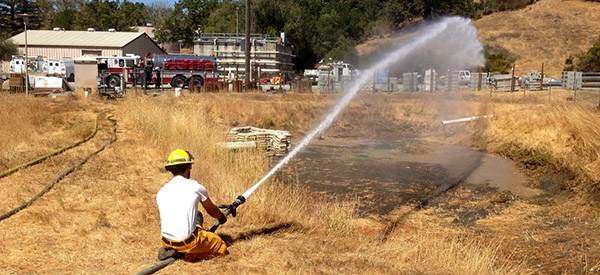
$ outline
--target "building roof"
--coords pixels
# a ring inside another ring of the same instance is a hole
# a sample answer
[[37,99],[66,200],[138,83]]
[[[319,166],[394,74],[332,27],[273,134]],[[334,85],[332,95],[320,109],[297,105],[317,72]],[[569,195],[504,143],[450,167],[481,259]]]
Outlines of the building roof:
[[[27,30],[27,44],[33,46],[59,46],[82,47],[105,47],[122,48],[132,41],[143,35],[147,35],[143,32],[119,32],[97,31],[70,31],[38,30]],[[25,45],[25,34],[23,32],[10,38],[13,42],[19,45]]]

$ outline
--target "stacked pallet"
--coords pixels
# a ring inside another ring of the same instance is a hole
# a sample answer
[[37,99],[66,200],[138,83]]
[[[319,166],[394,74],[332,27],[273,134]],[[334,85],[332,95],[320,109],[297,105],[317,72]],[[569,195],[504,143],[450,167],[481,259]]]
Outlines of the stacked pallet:
[[535,91],[540,90],[542,89],[541,84],[541,75],[537,70],[533,70],[528,73],[528,74],[523,76],[522,79],[523,88],[527,90]]
[[469,85],[470,90],[477,91],[482,90],[486,90],[487,88],[489,73],[472,73]]
[[491,80],[491,84],[493,88],[497,91],[505,91],[503,92],[511,91],[512,81],[513,81],[512,76],[511,74],[502,74],[498,75],[492,76]]
[[437,85],[438,73],[433,69],[429,69],[425,71],[423,84],[424,90],[424,91],[428,92],[432,92],[437,90]]
[[458,91],[460,88],[460,82],[459,71],[454,71],[450,72],[447,72],[446,77],[446,91]]
[[19,93],[24,91],[25,89],[25,74],[19,73],[11,73],[10,76],[9,81],[10,93]]
[[404,73],[403,76],[403,90],[407,92],[416,92],[418,89],[418,84],[417,73],[415,72],[413,73]]
[[564,89],[577,90],[582,88],[582,81],[583,76],[582,72],[564,71],[562,73],[562,81],[563,87]]
[[257,148],[266,152],[270,155],[274,155],[278,156],[285,155],[289,150],[291,146],[291,135],[289,131],[265,129],[249,126],[243,127],[235,127],[230,130],[227,135],[227,140],[230,142],[245,142],[254,141]]

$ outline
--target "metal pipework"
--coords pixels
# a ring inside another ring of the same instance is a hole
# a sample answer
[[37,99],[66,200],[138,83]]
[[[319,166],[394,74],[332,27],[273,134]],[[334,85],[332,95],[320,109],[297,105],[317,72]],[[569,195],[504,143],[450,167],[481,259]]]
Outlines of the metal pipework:
[[493,114],[489,114],[491,115],[475,116],[451,120],[445,120],[440,123],[443,125],[455,124],[460,123],[469,122],[473,120],[481,119],[486,118],[492,118],[496,116]]

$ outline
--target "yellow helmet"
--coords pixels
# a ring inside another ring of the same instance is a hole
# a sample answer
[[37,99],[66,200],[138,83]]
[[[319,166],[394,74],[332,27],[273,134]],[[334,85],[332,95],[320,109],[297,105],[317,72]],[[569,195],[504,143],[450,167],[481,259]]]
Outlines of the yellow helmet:
[[193,164],[194,162],[193,163],[194,158],[193,157],[188,151],[180,149],[175,149],[177,150],[172,151],[169,156],[164,166],[166,167],[184,164]]

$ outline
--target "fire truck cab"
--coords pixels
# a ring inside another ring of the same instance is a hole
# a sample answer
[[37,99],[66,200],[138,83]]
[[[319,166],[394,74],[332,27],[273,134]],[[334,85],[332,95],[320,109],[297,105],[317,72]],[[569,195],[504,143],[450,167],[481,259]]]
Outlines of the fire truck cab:
[[121,84],[121,79],[123,76],[123,69],[126,69],[127,73],[126,77],[124,78],[127,83],[131,82],[132,78],[133,68],[140,63],[140,56],[129,54],[125,56],[97,56],[96,59],[98,62],[98,70],[105,82],[107,87],[112,88],[119,87]]

